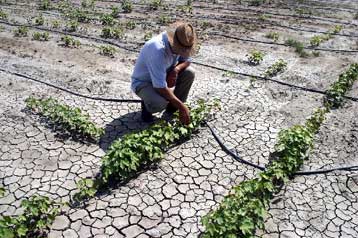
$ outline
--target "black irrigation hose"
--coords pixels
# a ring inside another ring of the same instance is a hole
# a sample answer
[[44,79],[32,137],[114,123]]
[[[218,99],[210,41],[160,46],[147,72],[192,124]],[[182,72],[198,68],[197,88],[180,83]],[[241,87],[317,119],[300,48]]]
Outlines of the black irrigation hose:
[[[209,124],[206,122],[205,124],[209,129],[214,138],[224,152],[225,152],[233,158],[239,162],[250,166],[260,170],[263,171],[267,168],[264,167],[259,165],[243,159],[239,156],[226,147],[224,143],[218,136]],[[355,166],[337,167],[329,169],[316,170],[306,171],[299,171],[293,174],[294,176],[303,175],[315,175],[324,174],[332,172],[343,171],[351,172],[354,171],[358,171],[358,165],[353,165]]]
[[[215,32],[211,32],[207,34],[210,35],[214,35],[219,36],[230,39],[239,40],[237,41],[251,42],[265,44],[272,45],[276,45],[288,47],[292,47],[290,45],[283,43],[278,43],[270,41],[265,41],[250,39],[237,37],[235,36],[231,36]],[[351,53],[358,53],[358,50],[347,50],[337,49],[319,48],[305,47],[303,48],[308,50],[325,51],[332,52]]]
[[66,92],[75,96],[93,100],[106,101],[114,102],[133,103],[140,103],[141,101],[142,100],[134,99],[124,99],[110,98],[106,98],[90,96],[81,94],[67,89],[50,83],[37,79],[31,77],[20,73],[17,73],[13,72],[0,68],[0,71],[20,77],[28,79],[48,86],[62,91]]
[[[277,80],[260,76],[237,72],[235,71],[222,68],[216,66],[210,65],[195,61],[191,63],[196,64],[205,67],[215,69],[220,71],[229,72],[239,75],[245,76],[248,77],[253,77],[262,80],[274,82],[278,84],[309,92],[321,94],[325,95],[326,93],[323,91],[315,89],[308,88]],[[127,47],[111,41],[99,38],[89,36],[85,36],[80,34],[75,33],[65,32],[58,30],[49,29],[41,27],[30,25],[19,24],[15,23],[11,23],[4,21],[0,21],[0,23],[2,23],[14,26],[26,26],[41,30],[59,33],[61,34],[65,34],[73,36],[96,41],[109,44],[126,50],[131,52],[135,52],[137,53],[140,51],[135,49]],[[346,98],[352,101],[358,102],[358,98],[351,97],[347,96],[343,96]]]
[[[0,68],[0,71],[20,77],[28,79],[36,82],[41,83],[59,90],[66,92],[75,96],[81,97],[94,100],[104,101],[119,102],[136,103],[140,103],[142,100],[132,99],[126,99],[106,98],[96,97],[84,95],[46,82],[33,78],[23,74],[13,72]],[[231,156],[237,161],[263,171],[266,169],[261,166],[248,161],[241,158],[226,147],[215,132],[210,125],[206,122],[206,126],[208,127],[212,134],[214,138],[223,150],[225,152]],[[323,170],[311,171],[303,171],[295,173],[294,175],[310,175],[323,174],[336,171],[358,171],[358,164],[357,166],[341,167]]]

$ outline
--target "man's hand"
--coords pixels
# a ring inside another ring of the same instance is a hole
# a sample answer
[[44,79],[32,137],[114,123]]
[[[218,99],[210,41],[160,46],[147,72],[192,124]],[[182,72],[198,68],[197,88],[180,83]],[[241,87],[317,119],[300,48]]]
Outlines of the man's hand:
[[190,122],[190,112],[188,108],[188,107],[183,104],[183,105],[179,110],[179,118],[180,122],[186,125],[188,125]]
[[171,88],[175,86],[176,85],[176,81],[178,76],[178,72],[177,68],[175,68],[167,74],[167,80],[166,78],[168,88]]

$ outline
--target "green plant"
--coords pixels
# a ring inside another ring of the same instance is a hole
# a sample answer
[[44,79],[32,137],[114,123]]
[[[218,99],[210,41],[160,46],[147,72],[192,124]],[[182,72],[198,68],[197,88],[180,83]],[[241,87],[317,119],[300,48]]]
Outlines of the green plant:
[[6,191],[5,190],[3,187],[0,187],[0,197],[4,197]]
[[152,10],[157,10],[163,5],[162,0],[152,0],[150,4],[149,5],[149,9]]
[[69,32],[74,32],[78,30],[79,24],[77,20],[70,20],[70,21],[66,23],[65,30]]
[[275,41],[273,42],[277,42],[279,38],[279,33],[277,32],[270,32],[266,34],[265,37],[271,39]]
[[20,26],[15,30],[14,31],[14,36],[17,37],[26,37],[28,33],[28,28],[24,26]]
[[78,8],[76,8],[72,10],[65,16],[67,17],[73,20],[73,21],[86,23],[90,21],[90,17],[87,10],[83,10]]
[[34,40],[41,41],[48,41],[49,39],[49,33],[47,32],[42,32],[44,33],[38,32],[34,32],[32,36],[33,41]]
[[47,118],[52,121],[56,125],[61,127],[61,128],[74,134],[77,133],[85,137],[96,139],[104,134],[104,129],[97,127],[94,123],[90,121],[89,115],[84,113],[78,108],[72,108],[68,105],[60,104],[57,100],[52,98],[42,99],[37,99],[33,97],[26,98],[26,104],[29,109]]
[[148,41],[149,40],[153,37],[153,33],[151,32],[145,32],[144,37],[143,36],[144,41]]
[[164,25],[169,23],[170,21],[170,17],[166,15],[160,15],[158,21],[159,23]]
[[249,0],[248,5],[251,6],[259,6],[265,3],[267,1],[265,0]]
[[37,25],[44,25],[45,20],[43,16],[41,15],[37,17],[34,19],[34,24]]
[[48,0],[43,0],[40,2],[39,9],[40,10],[50,10],[51,6],[50,1]]
[[338,25],[334,26],[334,28],[330,31],[334,34],[338,34],[343,28],[343,26],[341,25]]
[[52,28],[55,28],[56,29],[60,27],[60,22],[57,20],[53,20],[52,23]]
[[100,46],[100,54],[104,55],[105,56],[114,57],[114,53],[115,54],[117,50],[112,46],[108,45],[104,46]]
[[131,1],[129,0],[123,0],[121,4],[121,7],[124,13],[128,13],[132,12],[133,6]]
[[323,38],[319,36],[313,36],[310,40],[310,45],[314,47],[321,45],[319,44],[322,43],[323,39]]
[[[256,229],[264,227],[264,218],[270,202],[274,195],[279,192],[285,182],[287,182],[300,168],[304,160],[308,158],[309,151],[313,148],[314,135],[318,133],[319,129],[325,118],[325,114],[335,105],[340,107],[340,103],[337,104],[326,101],[325,107],[316,109],[312,116],[302,125],[296,125],[284,130],[280,131],[278,135],[278,141],[275,146],[275,151],[270,156],[270,161],[265,170],[258,175],[258,177],[241,183],[232,190],[223,200],[219,207],[202,218],[202,222],[206,228],[203,238],[215,238],[219,237],[242,238],[255,237]],[[340,76],[338,81],[332,85],[330,90],[335,91],[343,96],[349,88],[350,89],[354,81],[358,79],[358,64],[352,64],[348,70]],[[340,99],[332,98],[328,94],[327,99],[333,99],[333,102],[340,102]],[[341,85],[337,89],[336,85]]]
[[357,64],[352,64],[348,70],[344,73],[340,75],[338,81],[337,81],[331,85],[329,89],[326,91],[327,95],[325,98],[325,103],[326,107],[331,108],[336,108],[342,105],[342,104],[344,100],[344,96],[347,91],[352,88],[353,84],[358,78],[358,64],[356,63]]
[[21,206],[24,211],[21,215],[15,216],[3,216],[0,221],[0,237],[14,238],[31,237],[44,237],[46,233],[49,229],[53,222],[55,218],[59,213],[63,203],[57,203],[44,196],[34,195],[30,199],[26,199],[21,202]]
[[98,184],[94,180],[90,179],[81,179],[76,183],[78,191],[80,192],[76,193],[73,197],[73,200],[76,202],[80,202],[86,199],[91,198],[96,194],[98,188]]
[[8,14],[1,9],[0,10],[0,19],[5,20],[9,19],[8,18]]
[[264,54],[263,52],[257,50],[253,50],[250,54],[251,55],[246,55],[248,62],[251,65],[256,65],[261,64],[259,63],[263,60]]
[[333,34],[337,34],[341,31],[343,27],[340,25],[336,25],[326,33],[324,35],[320,36],[317,35],[312,37],[310,40],[310,44],[312,47],[316,47],[320,45],[322,42],[327,41],[333,38]]
[[111,11],[110,15],[114,18],[118,17],[120,12],[120,11],[119,7],[113,6],[111,7]]
[[286,62],[282,59],[280,59],[277,61],[266,70],[263,75],[265,76],[263,77],[273,77],[280,73],[281,73],[286,70],[287,66],[287,62]]
[[136,29],[135,28],[136,26],[136,22],[132,20],[130,20],[125,23],[125,27],[130,30]]
[[104,27],[102,30],[102,32],[101,37],[105,38],[109,38],[120,39],[124,38],[124,29],[122,27],[118,26],[116,27]]
[[62,43],[63,41],[64,46],[69,47],[74,47],[76,48],[80,46],[80,42],[79,40],[75,40],[73,37],[66,35],[62,37],[61,38]]
[[222,75],[223,77],[227,77],[230,78],[235,76],[236,74],[232,71],[225,71]]
[[81,2],[81,6],[84,8],[94,9],[95,8],[95,4],[96,0],[84,0]]
[[303,43],[293,39],[290,39],[286,40],[285,44],[291,47],[295,48],[295,52],[301,57],[307,57],[308,55],[308,53],[304,50],[304,46]]
[[112,15],[108,14],[103,14],[101,17],[101,21],[102,25],[113,26],[115,24],[115,20]]

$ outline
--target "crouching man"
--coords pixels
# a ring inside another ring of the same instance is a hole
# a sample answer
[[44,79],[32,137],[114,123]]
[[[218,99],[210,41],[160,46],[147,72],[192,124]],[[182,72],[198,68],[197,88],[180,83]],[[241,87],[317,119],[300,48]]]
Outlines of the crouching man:
[[139,55],[132,76],[131,88],[142,100],[142,119],[147,122],[153,121],[153,117],[152,113],[160,112],[164,110],[168,113],[173,114],[177,109],[179,112],[179,119],[184,124],[190,124],[190,112],[188,108],[184,103],[187,99],[191,87],[195,76],[194,72],[190,66],[191,58],[195,51],[197,40],[196,33],[192,25],[187,23],[174,23],[170,29],[154,37],[150,40],[146,42]]

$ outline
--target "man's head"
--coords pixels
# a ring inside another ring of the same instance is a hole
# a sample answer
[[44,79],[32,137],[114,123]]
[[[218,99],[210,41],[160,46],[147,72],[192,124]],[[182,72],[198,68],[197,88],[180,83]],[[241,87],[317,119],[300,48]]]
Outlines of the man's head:
[[195,54],[195,51],[197,43],[197,38],[196,33],[192,25],[188,23],[178,22],[176,24],[175,22],[167,32],[168,36],[168,40],[173,51],[173,53],[177,54],[184,57],[189,57]]

